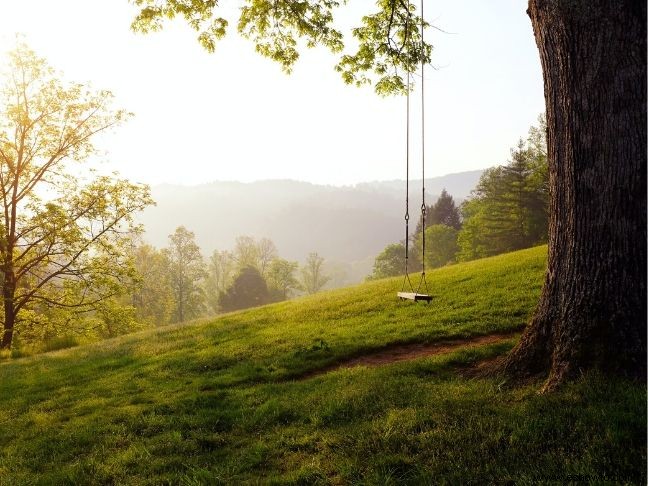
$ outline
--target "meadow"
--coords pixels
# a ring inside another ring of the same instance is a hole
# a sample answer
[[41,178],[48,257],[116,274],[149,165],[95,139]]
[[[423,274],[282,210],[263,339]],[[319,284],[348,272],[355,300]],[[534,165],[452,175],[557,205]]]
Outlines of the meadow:
[[[433,301],[429,304],[398,301],[401,278],[381,280],[184,325],[168,326],[99,343],[0,362],[0,484],[453,484],[505,482],[557,484],[580,480],[597,483],[646,484],[646,386],[591,372],[553,394],[538,395],[541,378],[513,386],[501,377],[470,373],[477,365],[505,354],[515,343],[537,302],[546,265],[546,247],[540,247],[444,268],[427,273]],[[336,367],[352,360],[401,346],[429,344],[454,342],[446,352],[377,366]],[[482,345],[469,345],[474,338],[496,334],[505,336]]]

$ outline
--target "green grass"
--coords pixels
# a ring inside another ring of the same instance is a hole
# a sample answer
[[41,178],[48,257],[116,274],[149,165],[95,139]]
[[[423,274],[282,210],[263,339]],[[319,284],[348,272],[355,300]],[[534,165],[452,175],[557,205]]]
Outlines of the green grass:
[[479,360],[503,354],[515,344],[513,340],[380,367],[342,369],[301,381],[297,378],[322,367],[397,343],[426,342],[522,329],[537,300],[544,272],[546,248],[542,247],[433,271],[428,276],[435,299],[430,305],[399,302],[395,297],[401,279],[390,279],[224,316],[211,321],[154,330],[101,343],[0,363],[0,484],[464,484],[471,480],[480,483],[512,480],[522,484],[555,479],[555,484],[585,478],[593,482],[645,483],[646,387],[590,373],[549,397],[536,394],[538,382],[511,390],[493,378],[465,379],[456,370]]

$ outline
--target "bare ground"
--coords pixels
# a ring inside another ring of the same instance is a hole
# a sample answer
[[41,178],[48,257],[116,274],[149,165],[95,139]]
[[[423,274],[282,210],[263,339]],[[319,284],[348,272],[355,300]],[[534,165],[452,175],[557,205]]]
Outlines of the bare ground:
[[[460,348],[467,348],[496,343],[510,338],[519,335],[519,331],[514,332],[491,334],[467,338],[442,341],[427,344],[417,343],[391,346],[372,353],[354,357],[302,375],[299,379],[307,379],[339,369],[361,366],[376,367],[402,361],[417,359],[423,357],[450,353]],[[473,367],[468,368],[473,370],[486,371],[479,368],[489,367],[478,363]],[[495,359],[483,362],[490,365]]]

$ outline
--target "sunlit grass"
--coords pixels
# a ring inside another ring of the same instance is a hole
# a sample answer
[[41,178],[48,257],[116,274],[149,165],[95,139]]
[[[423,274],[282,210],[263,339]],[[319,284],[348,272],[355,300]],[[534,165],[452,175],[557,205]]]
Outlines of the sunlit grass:
[[305,380],[296,378],[336,362],[397,343],[425,342],[521,329],[533,309],[543,280],[546,247],[436,270],[428,275],[435,300],[429,305],[397,301],[400,279],[389,279],[224,316],[211,321],[159,329],[96,344],[0,364],[0,484],[231,484],[250,483],[305,484],[416,484],[515,481],[524,483],[543,478],[579,475],[630,483],[645,482],[645,387],[590,374],[553,396],[539,396],[533,383],[518,389],[502,388],[496,379],[464,379],[456,369],[507,352],[516,339],[376,368],[342,369]]

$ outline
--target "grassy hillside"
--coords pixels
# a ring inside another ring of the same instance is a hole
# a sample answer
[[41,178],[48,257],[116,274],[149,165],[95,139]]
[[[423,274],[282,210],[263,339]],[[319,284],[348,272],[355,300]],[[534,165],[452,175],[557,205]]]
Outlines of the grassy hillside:
[[461,348],[444,354],[375,367],[357,366],[311,376],[314,371],[397,344],[437,342],[522,329],[537,299],[544,270],[546,248],[542,247],[438,270],[428,275],[435,300],[429,305],[397,301],[400,279],[385,280],[234,314],[188,326],[164,328],[93,345],[0,364],[0,484],[335,484],[446,483],[497,481],[566,480],[568,475],[630,483],[645,482],[645,387],[590,374],[552,396],[537,396],[537,382],[521,388],[508,388],[495,379],[468,378],[461,371],[475,362],[502,354],[515,344],[515,337],[480,346]]

